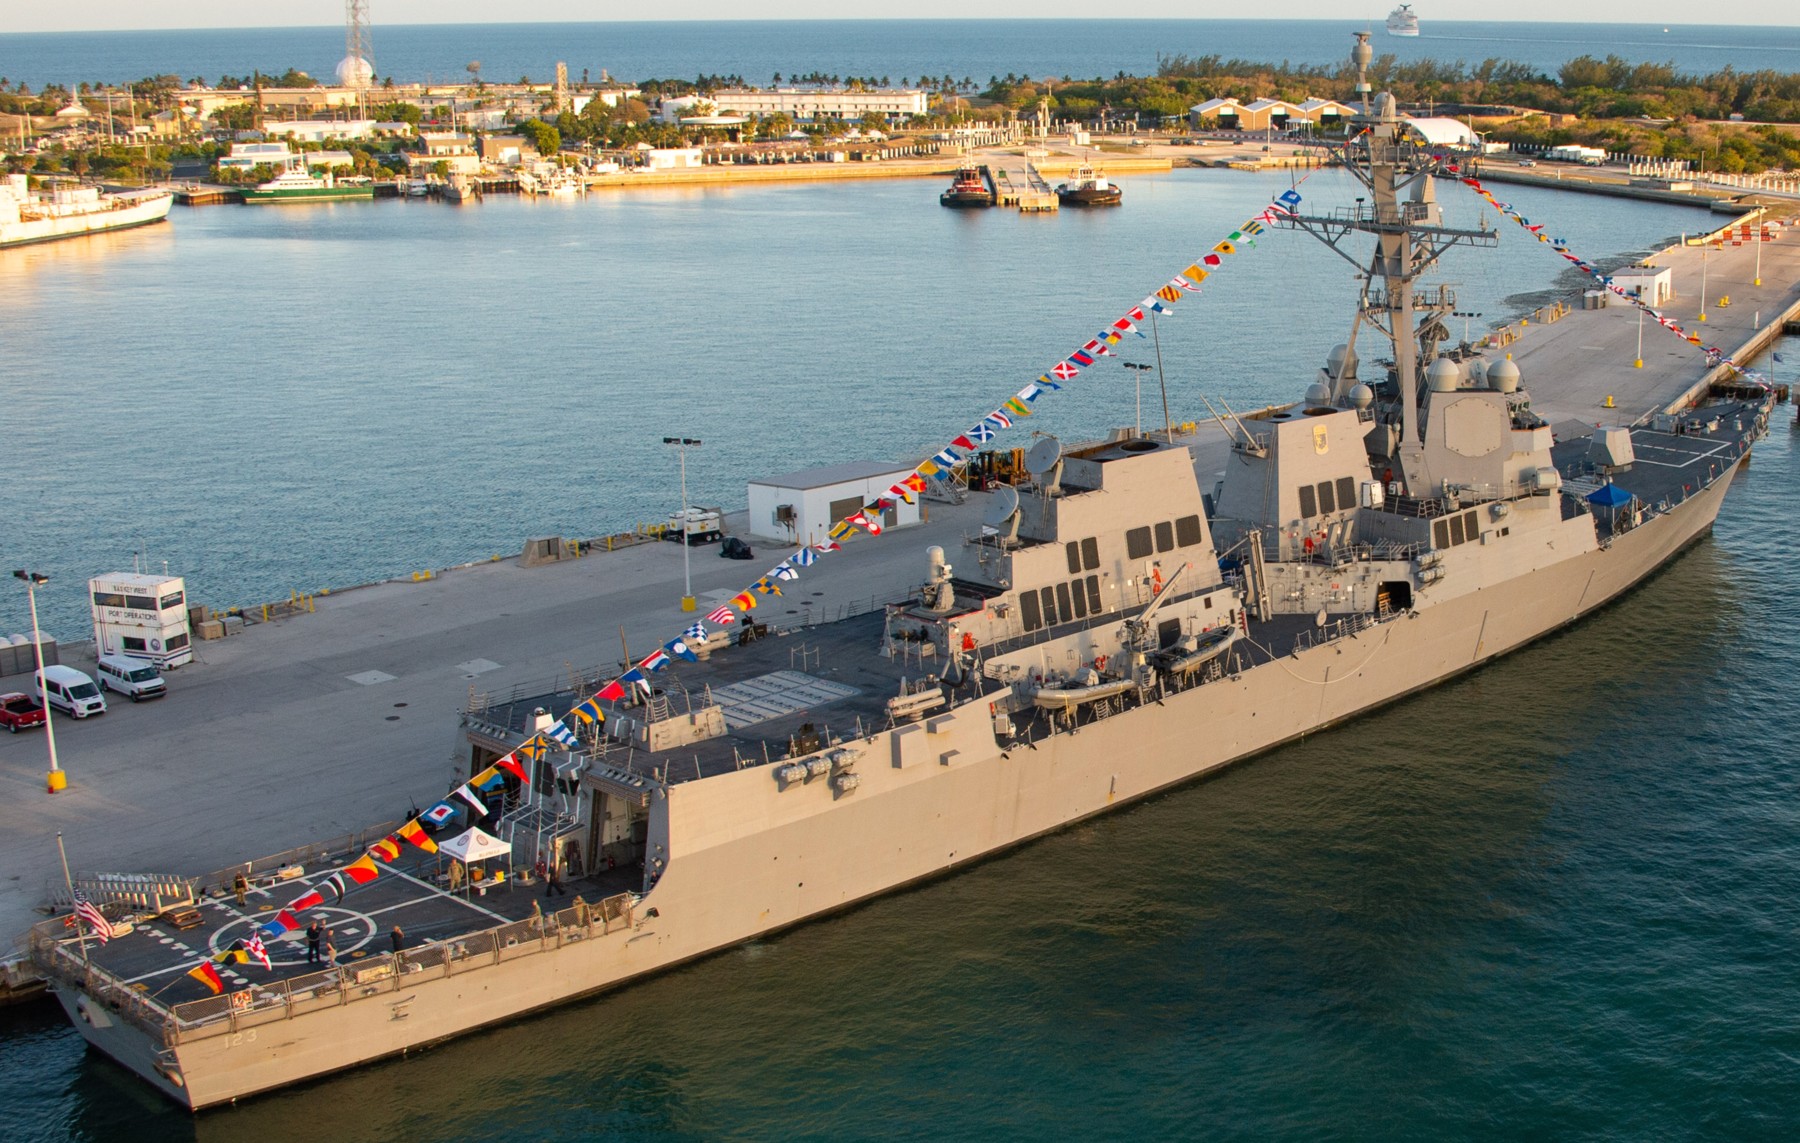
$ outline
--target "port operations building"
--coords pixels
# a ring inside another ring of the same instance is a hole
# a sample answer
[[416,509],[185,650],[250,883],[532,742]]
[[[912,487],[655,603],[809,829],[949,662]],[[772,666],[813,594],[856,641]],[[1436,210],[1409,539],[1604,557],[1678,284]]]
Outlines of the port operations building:
[[[888,495],[887,490],[914,471],[906,465],[881,461],[856,461],[789,472],[748,482],[749,530],[754,537],[795,542],[821,542],[834,524],[861,510],[864,504]],[[897,502],[884,515],[884,527],[901,527],[922,522],[921,504],[901,501],[889,496]]]
[[1672,271],[1668,268],[1639,263],[1612,272],[1613,283],[1617,288],[1653,306],[1663,305],[1673,297],[1673,286]]
[[120,654],[152,661],[162,667],[177,667],[193,659],[184,578],[136,573],[113,573],[92,578],[89,583],[97,655]]

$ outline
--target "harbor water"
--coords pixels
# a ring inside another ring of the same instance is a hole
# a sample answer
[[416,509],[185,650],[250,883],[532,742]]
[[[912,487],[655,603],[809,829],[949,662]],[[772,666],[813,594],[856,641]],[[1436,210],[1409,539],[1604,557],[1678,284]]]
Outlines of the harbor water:
[[[44,1009],[0,1013],[0,1105],[13,1138],[254,1139],[297,1130],[329,1139],[563,1139],[1375,1137],[1759,1138],[1785,1135],[1800,1104],[1795,781],[1781,726],[1796,704],[1800,585],[1789,506],[1800,466],[1785,412],[1728,498],[1716,532],[1623,601],[1520,654],[1388,710],[946,878],[574,1006],[197,1119],[172,1109]],[[15,498],[4,553],[57,577],[40,601],[54,630],[80,635],[80,580],[147,549],[215,607],[515,549],[526,534],[596,534],[668,511],[677,474],[659,439],[679,432],[707,441],[688,461],[696,499],[740,504],[748,475],[938,446],[1213,244],[1287,184],[1284,177],[1189,171],[1126,180],[1123,210],[1045,218],[940,210],[935,180],[656,191],[555,203],[495,198],[461,210],[429,201],[181,212],[169,227],[23,251],[0,265],[0,371],[9,408],[0,482]],[[1293,234],[1268,233],[1157,327],[1177,419],[1201,415],[1200,393],[1250,407],[1295,397],[1345,329],[1351,270]],[[1703,211],[1519,188],[1508,198],[1590,259],[1622,258],[1713,222]],[[1476,329],[1577,285],[1552,252],[1504,228],[1498,252],[1454,255],[1444,267]],[[1041,402],[1029,426],[1075,438],[1135,416],[1129,371],[1107,365]],[[1356,192],[1327,171],[1300,187],[1310,201],[1339,206]],[[1444,185],[1451,220],[1474,221],[1478,201]],[[1126,359],[1155,361],[1151,342],[1132,342]]]

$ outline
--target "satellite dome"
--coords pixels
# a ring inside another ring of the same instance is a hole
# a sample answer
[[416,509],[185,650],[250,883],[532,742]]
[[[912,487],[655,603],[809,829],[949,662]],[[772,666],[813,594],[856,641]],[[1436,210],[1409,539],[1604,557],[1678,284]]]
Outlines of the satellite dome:
[[1311,406],[1320,406],[1329,405],[1331,400],[1331,389],[1322,382],[1315,382],[1308,386],[1305,396],[1306,403]]
[[372,84],[374,77],[374,67],[369,61],[358,56],[351,55],[346,57],[336,66],[336,76],[341,86],[360,88],[366,88]]
[[1362,410],[1366,409],[1372,404],[1374,397],[1374,391],[1366,384],[1360,382],[1350,389],[1349,394],[1350,399],[1355,408]]
[[1458,389],[1462,374],[1455,364],[1444,357],[1439,357],[1428,367],[1426,376],[1428,389],[1432,392],[1450,392]]
[[1493,363],[1488,367],[1487,376],[1489,387],[1503,393],[1513,393],[1520,387],[1520,371],[1515,362],[1508,358]]

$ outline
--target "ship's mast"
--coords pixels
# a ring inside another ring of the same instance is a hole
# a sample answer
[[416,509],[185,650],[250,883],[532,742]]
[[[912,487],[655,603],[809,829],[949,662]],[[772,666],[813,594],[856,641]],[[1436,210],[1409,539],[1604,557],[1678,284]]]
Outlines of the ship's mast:
[[[1394,367],[1391,392],[1378,391],[1389,424],[1397,410],[1399,427],[1398,454],[1409,493],[1422,485],[1422,431],[1418,421],[1418,383],[1425,361],[1448,334],[1441,319],[1455,309],[1454,293],[1442,287],[1429,291],[1419,289],[1416,282],[1452,245],[1495,246],[1498,238],[1491,229],[1468,230],[1443,227],[1431,182],[1442,158],[1421,144],[1408,121],[1399,115],[1394,97],[1385,91],[1371,100],[1367,69],[1372,56],[1368,32],[1358,32],[1351,58],[1356,68],[1361,111],[1351,119],[1349,140],[1334,148],[1346,169],[1369,190],[1369,197],[1326,215],[1294,214],[1281,221],[1314,236],[1361,270],[1361,301],[1346,355],[1330,380],[1334,403],[1344,402],[1355,383],[1355,336],[1363,322],[1372,325],[1392,342]],[[1377,239],[1374,252],[1365,263],[1347,247],[1351,233],[1368,233]]]

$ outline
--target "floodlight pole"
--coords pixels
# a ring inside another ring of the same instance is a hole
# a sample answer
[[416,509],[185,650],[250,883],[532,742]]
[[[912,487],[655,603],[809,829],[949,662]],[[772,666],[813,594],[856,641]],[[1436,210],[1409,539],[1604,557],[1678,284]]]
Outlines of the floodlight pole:
[[664,437],[663,444],[677,447],[679,460],[682,513],[678,536],[683,552],[684,578],[684,594],[681,605],[684,612],[696,611],[697,603],[691,587],[691,558],[688,529],[689,523],[689,510],[685,472],[685,451],[687,447],[702,445],[701,440],[685,437]]
[[13,572],[14,576],[24,582],[27,588],[29,610],[32,623],[34,651],[37,667],[37,681],[38,693],[44,709],[46,739],[49,757],[50,769],[46,776],[47,792],[53,794],[65,788],[67,783],[66,775],[59,766],[54,737],[52,712],[44,670],[43,647],[35,604],[35,587],[48,581],[48,576],[20,569]]

